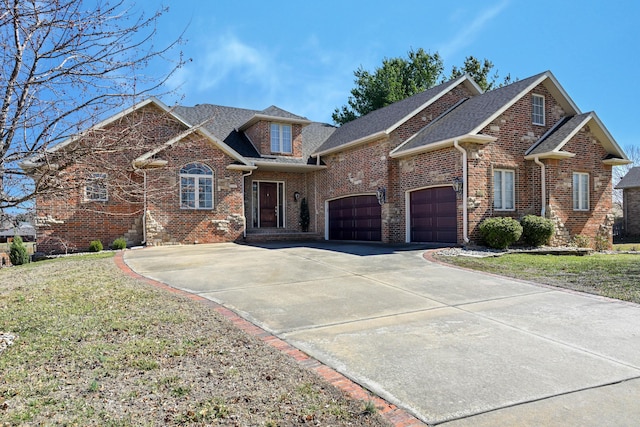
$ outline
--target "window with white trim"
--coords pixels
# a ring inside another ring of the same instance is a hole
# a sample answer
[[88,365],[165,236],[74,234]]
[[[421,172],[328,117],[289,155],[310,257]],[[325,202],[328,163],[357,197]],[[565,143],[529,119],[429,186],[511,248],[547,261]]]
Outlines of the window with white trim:
[[205,165],[200,163],[192,163],[183,167],[180,171],[180,205],[182,209],[213,209],[213,173],[212,169]]
[[573,210],[582,211],[589,211],[589,174],[587,173],[573,172]]
[[506,210],[511,211],[515,210],[515,172],[512,170],[498,169],[494,169],[494,183],[493,181],[494,189],[493,193],[494,199],[494,210]]
[[545,125],[545,100],[544,96],[540,95],[532,94],[532,123],[536,125]]
[[108,201],[107,182],[106,184],[107,177],[107,173],[91,173],[85,185],[85,201]]
[[271,126],[271,152],[276,153],[292,153],[292,130],[291,125],[284,124],[272,123]]

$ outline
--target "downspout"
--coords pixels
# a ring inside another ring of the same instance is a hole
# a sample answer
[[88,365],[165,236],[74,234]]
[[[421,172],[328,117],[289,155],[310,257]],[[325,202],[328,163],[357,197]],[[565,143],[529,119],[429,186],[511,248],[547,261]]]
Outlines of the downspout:
[[541,217],[546,217],[546,171],[544,163],[540,161],[538,156],[534,156],[534,162],[541,167],[541,196],[542,200]]
[[462,153],[463,178],[463,239],[466,245],[469,243],[468,230],[468,183],[467,176],[468,172],[467,159],[467,151],[459,145],[458,141],[456,138],[453,143],[453,144],[456,149]]
[[252,169],[245,174],[242,174],[242,201],[243,223],[243,238],[246,238],[247,232],[246,206],[245,201],[245,178],[251,175],[253,171]]

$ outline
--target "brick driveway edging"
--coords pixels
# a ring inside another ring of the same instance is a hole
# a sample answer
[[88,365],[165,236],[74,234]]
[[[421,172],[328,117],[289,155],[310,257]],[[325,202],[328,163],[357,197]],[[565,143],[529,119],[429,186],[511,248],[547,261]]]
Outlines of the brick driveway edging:
[[206,305],[233,323],[237,328],[271,346],[292,358],[302,367],[311,371],[345,393],[350,397],[356,400],[372,401],[382,416],[396,427],[427,427],[429,426],[404,410],[372,393],[338,372],[254,324],[241,317],[231,310],[215,302],[189,292],[175,288],[161,282],[142,276],[131,269],[124,261],[124,251],[120,251],[115,254],[114,260],[117,267],[128,276],[135,279],[163,290],[186,297],[198,303]]

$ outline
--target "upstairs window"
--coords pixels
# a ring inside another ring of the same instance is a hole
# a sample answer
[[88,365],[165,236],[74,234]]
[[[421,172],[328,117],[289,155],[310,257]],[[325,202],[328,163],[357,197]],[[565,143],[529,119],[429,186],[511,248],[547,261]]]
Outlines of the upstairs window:
[[107,173],[91,173],[86,183],[85,188],[85,201],[108,201],[107,184],[106,182],[107,178]]
[[573,175],[573,209],[577,211],[589,211],[589,173],[579,173],[575,172]]
[[532,123],[536,125],[545,125],[545,100],[544,96],[533,94],[532,97]]
[[271,152],[276,153],[292,153],[292,136],[291,125],[272,123],[271,126]]
[[192,163],[183,167],[180,171],[180,196],[181,208],[186,209],[213,209],[213,171],[206,165],[199,163]]
[[499,170],[497,168],[494,172],[494,210],[504,210],[511,211],[515,210],[515,187],[514,183],[515,179],[515,174],[513,170]]

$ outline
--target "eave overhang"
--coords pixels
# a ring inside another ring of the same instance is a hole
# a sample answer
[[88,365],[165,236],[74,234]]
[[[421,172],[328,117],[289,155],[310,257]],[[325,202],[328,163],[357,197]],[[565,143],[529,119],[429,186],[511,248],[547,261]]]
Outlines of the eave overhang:
[[355,146],[359,145],[379,139],[383,138],[387,138],[390,133],[384,130],[366,136],[342,145],[318,152],[312,153],[311,157],[315,158],[318,156],[322,156],[347,149],[353,148]]
[[255,161],[254,164],[259,170],[266,171],[294,172],[299,172],[303,173],[327,169],[327,165],[304,164],[286,163]]
[[393,150],[390,154],[390,158],[400,158],[433,151],[454,146],[454,141],[458,141],[458,143],[471,143],[484,145],[496,141],[496,137],[481,134],[477,135],[468,134],[466,135],[462,135],[458,137],[452,138],[416,147],[406,150]]
[[307,119],[297,118],[290,118],[277,116],[273,116],[261,114],[255,114],[246,122],[240,126],[237,130],[239,131],[243,131],[249,128],[256,123],[262,121],[278,123],[295,124],[299,124],[303,126],[309,125],[313,122]]
[[618,158],[608,158],[610,159],[605,159],[601,162],[604,164],[614,166],[619,166],[631,164],[633,163],[631,160]]
[[257,167],[252,165],[232,164],[228,165],[227,165],[226,169],[228,170],[241,171],[252,171],[257,169]]
[[535,160],[536,158],[541,159],[555,159],[560,160],[564,159],[573,158],[577,154],[564,151],[549,151],[549,152],[534,154],[527,155],[523,158],[526,160]]

